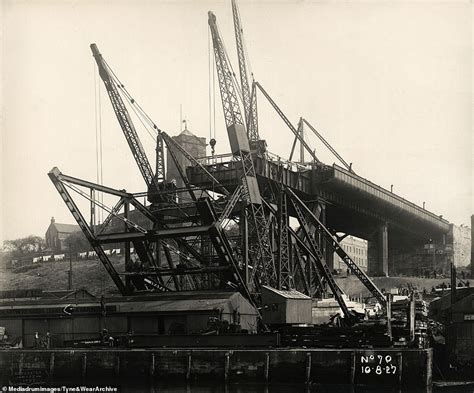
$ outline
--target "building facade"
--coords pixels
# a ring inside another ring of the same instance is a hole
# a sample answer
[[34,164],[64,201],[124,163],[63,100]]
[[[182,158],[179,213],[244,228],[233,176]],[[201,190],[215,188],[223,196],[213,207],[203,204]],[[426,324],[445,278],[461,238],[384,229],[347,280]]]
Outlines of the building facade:
[[[343,239],[340,243],[344,250],[357,265],[361,269],[364,271],[367,271],[367,263],[368,259],[367,255],[368,249],[368,244],[367,240],[362,239],[349,235]],[[338,255],[334,252],[334,269],[336,270],[347,271],[347,266]]]
[[80,227],[78,225],[70,224],[66,224],[56,223],[53,216],[50,223],[45,235],[45,239],[46,247],[54,251],[60,251],[67,250],[68,246],[66,243],[66,239],[73,233],[81,231]]
[[452,256],[455,266],[468,266],[470,263],[471,255],[470,257],[471,249],[471,228],[467,226],[462,224],[459,226],[451,224],[447,243],[452,245]]
[[[177,136],[172,137],[179,145],[195,158],[201,158],[206,156],[206,138],[196,136],[186,128]],[[181,188],[185,186],[182,180],[178,170],[169,152],[167,155],[167,170],[166,177],[168,181],[175,181],[178,188]],[[176,151],[175,154],[180,165],[183,170],[192,163],[187,158],[178,151]]]

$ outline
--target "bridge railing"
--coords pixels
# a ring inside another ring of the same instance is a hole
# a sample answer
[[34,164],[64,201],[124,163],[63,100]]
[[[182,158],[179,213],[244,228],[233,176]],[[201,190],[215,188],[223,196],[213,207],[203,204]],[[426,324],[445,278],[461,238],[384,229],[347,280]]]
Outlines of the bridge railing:
[[[269,151],[266,151],[263,158],[271,162],[278,163],[279,165],[283,165],[286,169],[294,171],[299,171],[310,170],[314,168],[315,162],[308,162],[300,163],[288,160],[280,156]],[[232,153],[228,153],[224,154],[195,158],[202,165],[220,165],[228,163],[234,161],[234,157]]]
[[[343,176],[348,178],[349,180],[340,179],[350,183],[357,182],[359,184],[352,184],[355,186],[388,202],[413,214],[421,215],[438,224],[449,225],[448,221],[418,205],[405,199],[394,193],[366,179],[352,173],[334,163],[333,167],[335,172],[335,177],[337,177],[336,171],[342,174]],[[352,182],[349,179],[354,180]]]

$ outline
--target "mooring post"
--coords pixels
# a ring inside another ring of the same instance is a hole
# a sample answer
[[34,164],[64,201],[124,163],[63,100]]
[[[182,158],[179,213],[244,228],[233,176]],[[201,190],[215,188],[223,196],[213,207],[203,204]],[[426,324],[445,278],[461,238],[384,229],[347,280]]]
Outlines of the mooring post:
[[115,375],[118,376],[120,375],[120,353],[118,352],[116,352],[115,365]]
[[354,386],[355,380],[356,360],[356,354],[355,352],[351,352],[351,365],[350,372],[351,370],[350,379],[350,384]]
[[306,355],[306,383],[310,383],[311,373],[311,354],[309,351]]
[[85,352],[82,357],[82,380],[85,381],[87,366],[87,355]]
[[[22,373],[24,361],[24,353],[21,353],[20,355],[19,364],[18,369],[19,367],[19,374],[21,375]],[[13,366],[13,361],[12,364]]]
[[225,361],[224,374],[224,378],[226,382],[227,382],[229,378],[230,360],[230,354],[228,351],[225,355]]
[[186,378],[186,380],[188,380],[190,379],[191,371],[192,358],[191,354],[192,353],[188,354],[187,361]]
[[152,379],[155,375],[155,354],[153,353],[151,354],[150,371],[150,377],[152,377]]
[[50,356],[49,371],[49,377],[50,381],[52,381],[54,373],[54,368],[55,356],[54,352],[51,352]]
[[270,364],[269,353],[267,353],[269,352],[265,353],[264,374],[265,382],[268,382],[269,380],[269,368]]
[[386,296],[386,301],[387,299],[386,306],[387,328],[387,333],[390,339],[391,342],[393,338],[392,335],[392,327],[391,323],[392,313],[391,308],[392,300],[392,296],[389,292]]
[[398,382],[400,388],[402,385],[402,379],[403,361],[403,357],[401,352],[400,351],[397,355],[398,363]]

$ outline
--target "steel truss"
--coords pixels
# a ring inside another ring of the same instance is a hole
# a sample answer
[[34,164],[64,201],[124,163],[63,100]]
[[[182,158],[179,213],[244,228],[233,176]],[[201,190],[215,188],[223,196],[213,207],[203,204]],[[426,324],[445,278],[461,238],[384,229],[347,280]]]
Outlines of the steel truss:
[[[251,90],[248,78],[241,24],[236,2],[232,0],[232,4],[244,110],[244,118],[241,113],[231,67],[217,27],[215,14],[209,12],[209,22],[224,117],[232,148],[233,166],[242,173],[232,187],[219,183],[212,169],[208,169],[166,133],[153,124],[153,129],[157,133],[156,156],[156,174],[152,169],[118,89],[118,80],[93,43],[91,47],[114,111],[147,187],[146,194],[133,194],[62,174],[58,168],[53,168],[48,175],[121,294],[128,295],[138,291],[172,291],[226,288],[239,291],[257,307],[261,285],[269,285],[282,290],[298,290],[310,296],[325,295],[325,285],[329,286],[344,315],[350,322],[354,315],[348,310],[344,297],[325,260],[326,245],[339,256],[377,299],[381,304],[385,304],[385,297],[367,276],[342,249],[339,238],[330,231],[318,217],[322,207],[318,201],[303,201],[289,188],[283,185],[283,171],[286,163],[280,160],[268,180],[257,179],[253,153],[268,159],[261,148],[257,117],[257,89],[263,94],[294,135],[295,139],[291,151],[290,162],[298,140],[301,146],[301,162],[306,149],[312,159],[311,165],[321,165],[318,157],[303,138],[303,122],[312,130],[343,164],[348,165],[310,124],[301,117],[297,130],[259,82],[252,81]],[[165,145],[186,187],[179,189],[166,182],[164,161]],[[125,250],[125,269],[119,273],[104,251],[104,244],[122,244]],[[185,157],[209,182],[207,187],[200,187],[192,183],[179,163],[178,154]],[[89,224],[68,191],[72,191],[90,202],[91,215]],[[119,198],[113,207],[108,207],[95,197],[96,191]],[[230,220],[239,221],[239,235],[231,240],[225,227]],[[96,208],[106,210],[108,214],[102,225],[95,225]],[[139,202],[137,195],[147,195],[152,204],[148,206]],[[300,227],[296,230],[290,226],[290,217],[296,217]],[[132,244],[137,257],[131,257]],[[190,202],[182,203],[187,193]]]

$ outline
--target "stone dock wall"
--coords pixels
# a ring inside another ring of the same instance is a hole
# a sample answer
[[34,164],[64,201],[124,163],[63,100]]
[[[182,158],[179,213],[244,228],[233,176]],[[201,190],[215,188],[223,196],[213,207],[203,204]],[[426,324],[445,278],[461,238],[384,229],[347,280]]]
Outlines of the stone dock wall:
[[410,349],[373,349],[367,350],[339,349],[244,349],[234,350],[212,349],[177,349],[122,349],[46,350],[42,349],[36,350],[8,349],[0,350],[0,384],[5,385],[28,384],[112,384],[116,386],[123,382],[137,381],[137,384],[151,384],[162,381],[174,380],[196,382],[211,380],[215,383],[247,383],[275,383],[350,384],[378,386],[413,386],[423,387],[431,385],[432,350]]

